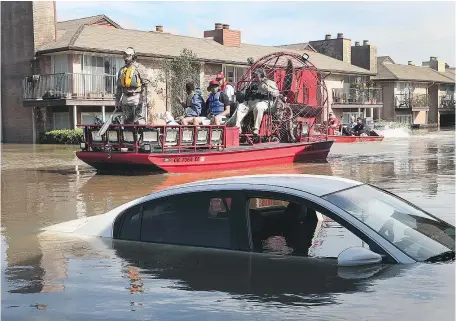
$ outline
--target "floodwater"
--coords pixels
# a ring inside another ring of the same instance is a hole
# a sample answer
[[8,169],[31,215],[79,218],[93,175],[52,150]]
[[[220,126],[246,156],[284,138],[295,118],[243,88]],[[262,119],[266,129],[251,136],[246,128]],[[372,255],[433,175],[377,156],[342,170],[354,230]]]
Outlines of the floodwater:
[[[455,263],[435,264],[394,265],[357,273],[347,273],[337,267],[321,269],[318,264],[309,263],[304,270],[299,262],[291,260],[285,267],[279,260],[271,260],[245,255],[221,254],[217,251],[186,251],[169,247],[85,239],[52,239],[36,235],[39,228],[72,219],[101,214],[123,203],[164,187],[198,179],[212,177],[216,174],[126,176],[98,175],[89,167],[77,160],[74,154],[76,147],[52,146],[2,145],[1,195],[2,255],[2,320],[286,320],[454,320]],[[400,137],[388,137],[380,143],[334,144],[326,164],[304,164],[256,169],[255,173],[308,173],[339,176],[372,183],[397,194],[455,225],[455,132],[419,130]],[[250,171],[217,173],[217,176],[250,174]]]

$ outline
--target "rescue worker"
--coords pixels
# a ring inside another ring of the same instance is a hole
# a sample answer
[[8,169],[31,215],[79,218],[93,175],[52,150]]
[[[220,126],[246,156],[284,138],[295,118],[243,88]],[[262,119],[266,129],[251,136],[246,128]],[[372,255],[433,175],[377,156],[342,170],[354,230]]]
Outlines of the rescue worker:
[[236,127],[238,127],[240,132],[242,132],[241,123],[243,119],[248,113],[249,111],[253,110],[254,118],[254,129],[253,134],[258,135],[264,112],[268,109],[271,99],[279,96],[279,91],[275,82],[267,78],[263,69],[257,69],[253,72],[254,80],[247,90],[245,97],[245,101],[239,105],[234,116],[236,120]]
[[230,101],[230,103],[234,102],[234,98],[235,92],[234,87],[228,82],[227,81],[224,74],[222,73],[220,73],[216,75],[216,79],[219,83],[221,88],[221,91],[225,92],[225,93],[228,97]]
[[181,121],[182,125],[188,125],[192,123],[195,124],[198,122],[197,118],[201,117],[205,109],[205,104],[200,88],[195,89],[195,86],[193,82],[186,82],[186,91],[187,97],[185,103],[178,97],[177,99],[179,103],[184,109],[184,115],[175,119]]
[[215,125],[219,125],[224,122],[225,122],[230,113],[230,102],[228,96],[221,90],[219,82],[216,80],[214,80],[209,83],[209,87],[206,89],[211,92],[206,102],[207,110],[207,118],[211,119],[211,123]]
[[147,117],[147,107],[148,101],[147,97],[148,93],[148,87],[151,82],[145,67],[137,62],[137,56],[135,51],[132,47],[128,47],[125,51],[123,57],[126,65],[120,70],[118,74],[116,96],[116,106],[122,108],[122,116],[124,124],[145,124]]

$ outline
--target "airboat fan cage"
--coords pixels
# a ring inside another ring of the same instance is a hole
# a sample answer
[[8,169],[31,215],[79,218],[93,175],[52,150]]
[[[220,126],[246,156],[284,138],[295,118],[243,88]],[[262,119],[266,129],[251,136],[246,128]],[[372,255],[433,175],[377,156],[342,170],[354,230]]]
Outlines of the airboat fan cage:
[[[328,93],[325,83],[323,74],[308,60],[309,56],[305,52],[301,55],[293,52],[276,52],[267,55],[257,60],[240,79],[236,85],[236,97],[241,104],[250,89],[254,88],[258,81],[254,77],[254,72],[261,69],[269,80],[273,80],[276,84],[279,92],[279,97],[271,98],[269,114],[271,115],[270,136],[277,136],[282,142],[284,137],[288,135],[287,142],[294,142],[300,136],[304,135],[309,137],[317,135],[324,135],[327,140],[327,132],[323,128],[328,122]],[[243,132],[248,132],[253,129],[247,126]],[[249,116],[253,119],[253,115]]]
[[306,54],[301,55],[291,52],[276,52],[265,56],[256,61],[239,80],[236,87],[237,92],[245,92],[248,87],[255,81],[253,77],[253,72],[258,69],[263,69],[268,79],[275,81],[279,90],[280,94],[285,100],[287,104],[294,105],[295,108],[299,105],[308,111],[300,114],[304,118],[308,112],[311,117],[316,117],[321,121],[323,121],[322,117],[327,115],[328,105],[328,93],[322,73],[308,60],[309,56]]

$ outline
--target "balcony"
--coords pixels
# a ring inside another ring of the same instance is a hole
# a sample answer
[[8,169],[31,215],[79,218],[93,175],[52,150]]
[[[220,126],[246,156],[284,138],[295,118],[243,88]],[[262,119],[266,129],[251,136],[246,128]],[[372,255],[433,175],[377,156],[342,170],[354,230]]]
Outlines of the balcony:
[[429,109],[430,104],[429,101],[429,96],[426,94],[401,93],[400,93],[399,94],[395,94],[395,108],[400,110],[405,109],[418,110],[422,110]]
[[455,97],[454,92],[452,92],[440,96],[439,103],[439,110],[445,110],[454,111],[455,109]]
[[23,103],[25,107],[36,106],[43,107],[47,106],[68,105],[101,105],[110,106],[114,105],[114,96],[116,89],[116,75],[94,74],[68,73],[61,73],[59,74],[37,75],[23,78]]
[[366,108],[383,107],[382,94],[382,88],[369,88],[361,89],[355,88],[345,89],[341,88],[337,88],[333,90],[333,100],[332,107],[347,108]]

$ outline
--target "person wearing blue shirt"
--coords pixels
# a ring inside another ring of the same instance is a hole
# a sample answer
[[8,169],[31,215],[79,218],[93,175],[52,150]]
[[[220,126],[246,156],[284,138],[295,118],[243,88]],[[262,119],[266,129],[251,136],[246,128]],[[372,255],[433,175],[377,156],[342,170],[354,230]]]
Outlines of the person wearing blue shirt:
[[178,102],[181,104],[184,109],[184,116],[181,116],[175,119],[178,121],[181,121],[182,125],[196,124],[198,121],[197,119],[202,116],[205,109],[205,104],[200,88],[195,89],[195,86],[193,82],[186,82],[186,91],[187,97],[185,102],[180,99],[180,97],[177,97]]

